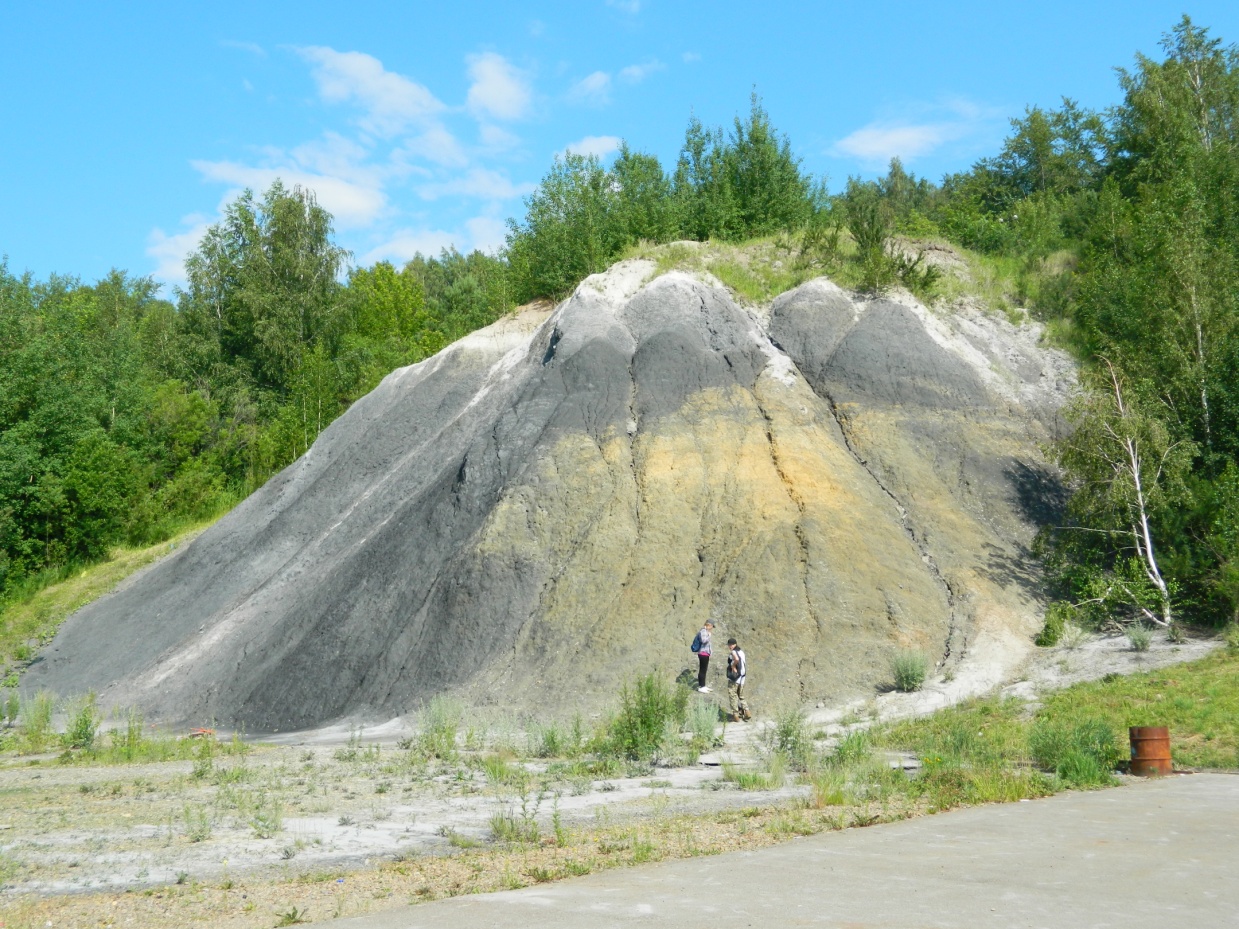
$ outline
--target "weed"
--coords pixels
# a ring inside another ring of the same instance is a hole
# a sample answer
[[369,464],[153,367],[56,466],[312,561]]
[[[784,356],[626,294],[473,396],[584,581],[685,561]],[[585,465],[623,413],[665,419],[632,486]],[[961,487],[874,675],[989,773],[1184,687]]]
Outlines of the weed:
[[921,652],[907,650],[901,650],[894,655],[891,660],[891,668],[893,676],[895,689],[901,692],[912,692],[920,690],[925,680],[927,672],[927,659]]
[[1239,651],[1239,623],[1230,623],[1223,631],[1222,636],[1227,648],[1233,652]]
[[95,694],[91,693],[76,702],[76,708],[70,711],[70,719],[66,729],[61,738],[62,743],[67,749],[89,750],[93,746],[101,722],[97,708],[97,702]]
[[1147,652],[1151,646],[1152,634],[1148,626],[1141,623],[1134,623],[1126,628],[1125,633],[1132,650],[1138,652]]
[[674,732],[678,732],[678,725],[685,718],[688,700],[688,692],[678,687],[673,691],[657,673],[651,672],[622,689],[620,711],[610,724],[605,748],[617,755],[631,759],[647,761],[657,756],[666,743],[670,723]]
[[21,704],[19,714],[20,744],[22,752],[35,753],[43,751],[51,738],[52,730],[51,724],[55,701],[53,696],[49,691],[43,690]]
[[304,910],[299,910],[296,905],[281,913],[277,911],[276,915],[278,919],[275,925],[277,927],[284,927],[306,923],[307,921],[308,911]]
[[445,760],[450,760],[456,756],[456,741],[461,720],[464,714],[463,704],[458,700],[442,695],[436,695],[428,703],[422,714],[422,726],[417,746],[425,756]]
[[269,839],[282,830],[283,826],[283,807],[279,801],[265,796],[260,796],[259,800],[255,803],[250,811],[247,822],[253,830],[256,837],[262,839]]
[[694,743],[702,748],[713,747],[716,743],[716,733],[718,721],[718,708],[714,703],[704,700],[693,700],[688,707],[685,721],[687,730],[691,735]]
[[1114,782],[1111,771],[1121,758],[1117,740],[1113,727],[1107,721],[1097,718],[1085,719],[1072,725],[1067,723],[1042,718],[1034,724],[1029,733],[1029,749],[1035,763],[1043,769],[1054,773],[1067,785],[1075,787],[1105,786]]
[[176,875],[175,882],[178,885],[182,885],[186,884],[189,878],[189,873],[185,871],[178,871]]
[[794,770],[803,771],[810,766],[814,752],[813,741],[804,712],[799,706],[791,706],[779,712],[776,716],[774,728],[767,730],[767,744],[774,753],[783,757]]
[[466,836],[452,828],[446,826],[441,828],[439,833],[442,837],[446,838],[452,847],[464,849],[472,849],[481,847],[483,843],[476,839]]
[[186,838],[192,843],[203,842],[211,836],[213,829],[212,819],[207,809],[196,805],[186,804],[183,808],[182,814]]

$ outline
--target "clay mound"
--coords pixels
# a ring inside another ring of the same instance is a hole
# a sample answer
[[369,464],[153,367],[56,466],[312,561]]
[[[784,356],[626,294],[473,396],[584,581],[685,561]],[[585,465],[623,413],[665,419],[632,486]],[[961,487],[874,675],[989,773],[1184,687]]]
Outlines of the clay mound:
[[554,312],[531,310],[478,332],[420,364],[395,372],[330,427],[306,454],[185,549],[73,616],[22,683],[67,694],[95,690],[106,704],[138,704],[155,720],[245,725],[251,732],[303,728],[350,715],[396,716],[445,691],[473,703],[552,712],[601,706],[633,675],[654,668],[672,677],[691,662],[686,642],[708,616],[747,646],[753,694],[763,701],[836,697],[871,689],[886,678],[893,650],[916,647],[953,672],[987,678],[1020,658],[1039,623],[1036,572],[1026,548],[1050,489],[1037,453],[1071,380],[1065,360],[1036,348],[1034,335],[980,315],[940,320],[915,303],[857,301],[822,279],[780,297],[764,322],[734,303],[724,290],[678,272],[644,283],[654,265],[634,260],[588,280]]

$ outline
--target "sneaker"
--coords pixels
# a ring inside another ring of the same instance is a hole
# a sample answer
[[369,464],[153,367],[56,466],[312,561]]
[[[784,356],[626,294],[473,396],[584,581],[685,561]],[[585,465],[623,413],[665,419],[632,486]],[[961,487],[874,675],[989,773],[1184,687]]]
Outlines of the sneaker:
[[698,688],[698,693],[711,693],[712,689],[707,686],[702,686]]

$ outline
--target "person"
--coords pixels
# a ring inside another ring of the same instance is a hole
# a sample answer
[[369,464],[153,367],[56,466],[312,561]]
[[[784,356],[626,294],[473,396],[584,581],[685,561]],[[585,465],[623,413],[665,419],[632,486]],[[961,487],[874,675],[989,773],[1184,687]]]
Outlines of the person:
[[743,694],[747,671],[745,654],[738,644],[736,638],[729,638],[727,643],[729,652],[727,671],[730,718],[731,722],[748,721],[752,718]]
[[707,674],[711,653],[711,641],[714,625],[711,620],[707,620],[694,638],[691,648],[698,656],[699,663],[698,672],[698,692],[710,694],[711,690],[706,684]]

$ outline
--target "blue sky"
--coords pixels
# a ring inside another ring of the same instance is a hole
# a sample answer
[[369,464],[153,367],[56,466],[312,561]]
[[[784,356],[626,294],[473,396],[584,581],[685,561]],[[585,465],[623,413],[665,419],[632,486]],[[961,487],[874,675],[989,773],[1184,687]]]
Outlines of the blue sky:
[[[91,282],[116,267],[175,286],[182,278],[182,260],[227,201],[245,186],[261,191],[277,176],[312,188],[335,217],[338,241],[363,265],[456,247],[493,249],[556,154],[570,148],[607,156],[622,139],[673,166],[690,113],[711,125],[729,124],[755,90],[810,172],[828,175],[835,189],[851,174],[874,175],[896,154],[916,173],[936,179],[994,152],[1024,105],[1056,105],[1063,94],[1098,109],[1118,102],[1115,66],[1130,66],[1137,51],[1159,57],[1158,40],[1186,12],[1181,4],[1132,0],[1122,3],[735,3],[724,0],[579,0],[575,2],[235,3],[70,3],[9,1],[0,17],[7,40],[0,61],[0,249],[13,273],[70,274]],[[1185,10],[1227,43],[1239,41],[1239,3],[1204,2]]]

